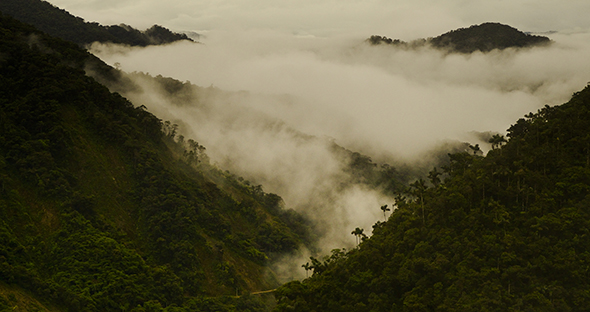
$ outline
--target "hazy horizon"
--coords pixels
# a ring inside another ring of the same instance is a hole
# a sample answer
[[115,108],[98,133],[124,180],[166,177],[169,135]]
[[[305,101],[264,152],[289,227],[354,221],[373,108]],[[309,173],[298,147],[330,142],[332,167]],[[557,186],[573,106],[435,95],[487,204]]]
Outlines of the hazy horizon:
[[323,37],[337,37],[343,35],[364,36],[379,34],[407,40],[438,35],[452,29],[487,22],[501,22],[527,32],[544,32],[551,31],[570,32],[587,31],[590,27],[586,12],[590,12],[590,3],[583,0],[560,1],[554,0],[540,0],[533,3],[524,0],[504,1],[421,0],[417,1],[402,0],[393,2],[380,0],[364,1],[321,1],[315,0],[289,1],[249,0],[200,1],[178,0],[164,2],[152,0],[53,0],[49,2],[89,21],[94,21],[107,25],[124,23],[139,28],[146,28],[154,24],[159,24],[177,31],[195,31],[206,32],[214,30],[230,31],[271,29],[296,35]]

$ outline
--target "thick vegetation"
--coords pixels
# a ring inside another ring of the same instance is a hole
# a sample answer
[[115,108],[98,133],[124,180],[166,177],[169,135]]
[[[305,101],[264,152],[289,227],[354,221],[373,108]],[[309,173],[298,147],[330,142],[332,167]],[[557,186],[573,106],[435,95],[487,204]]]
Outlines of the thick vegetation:
[[512,27],[498,23],[484,23],[479,25],[474,25],[468,28],[462,28],[446,33],[434,38],[416,40],[408,43],[397,39],[393,40],[389,38],[375,35],[370,37],[367,41],[372,45],[386,44],[402,48],[416,48],[426,46],[431,46],[435,48],[457,53],[464,53],[468,54],[477,51],[484,52],[488,52],[495,49],[502,50],[508,48],[522,48],[549,44],[551,42],[549,38],[542,36],[532,35],[524,33]]
[[444,168],[444,174],[430,174],[430,183],[420,179],[413,183],[409,193],[398,197],[397,206],[386,223],[375,223],[373,236],[363,241],[358,248],[347,253],[337,250],[323,262],[315,259],[307,266],[315,272],[308,280],[286,284],[278,291],[279,311],[586,311],[590,308],[590,142],[590,87],[586,87],[564,105],[544,108],[521,119],[508,130],[508,141],[498,134],[490,140],[494,148],[484,157],[467,152],[450,155],[451,163]]
[[179,141],[171,124],[164,123],[141,106],[137,107],[86,75],[83,70],[88,64],[104,73],[114,73],[107,66],[74,44],[50,37],[7,16],[0,15],[0,307],[27,307],[31,310],[86,311],[230,311],[259,311],[268,309],[257,296],[234,298],[228,296],[277,287],[278,281],[267,264],[275,256],[296,251],[306,230],[305,220],[282,209],[281,198],[207,164],[206,149],[193,140]]
[[45,1],[41,0],[2,0],[0,3],[0,11],[17,19],[25,23],[30,24],[43,31],[49,34],[83,46],[96,42],[109,42],[134,46],[142,46],[164,44],[182,40],[192,40],[183,34],[174,33],[163,27],[155,25],[144,31],[140,31],[124,24],[119,25],[103,26],[95,22],[91,23],[85,22],[82,18],[74,16],[64,10],[60,9]]

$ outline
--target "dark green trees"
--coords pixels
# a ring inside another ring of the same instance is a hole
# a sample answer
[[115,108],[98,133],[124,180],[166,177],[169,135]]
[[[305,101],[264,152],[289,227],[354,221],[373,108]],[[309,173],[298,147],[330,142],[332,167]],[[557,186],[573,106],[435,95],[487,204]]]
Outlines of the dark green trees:
[[492,146],[492,149],[496,149],[502,146],[503,144],[507,142],[503,135],[498,134],[494,134],[489,140],[489,144],[490,142]]
[[[269,273],[268,259],[296,250],[306,232],[305,220],[293,212],[283,211],[280,196],[265,193],[261,186],[246,185],[231,174],[206,166],[204,148],[193,140],[182,141],[188,155],[183,155],[174,125],[164,123],[141,106],[137,106],[85,75],[84,68],[88,65],[108,74],[115,71],[74,44],[50,37],[7,16],[0,15],[0,289],[0,307],[6,300],[25,309],[18,301],[30,298],[56,307],[62,311],[197,311],[201,310],[232,311],[241,307],[255,311],[266,310],[257,298],[230,298],[236,293],[278,287],[277,278]],[[15,301],[4,296],[4,288],[21,295]]]
[[393,40],[383,36],[372,36],[365,41],[373,45],[385,44],[404,49],[421,48],[428,46],[454,53],[462,53],[469,54],[477,51],[482,52],[488,52],[496,49],[501,50],[509,48],[521,48],[547,45],[551,43],[550,39],[543,36],[531,35],[520,31],[512,27],[498,23],[485,23],[478,25],[473,25],[467,28],[460,28],[433,38],[415,40],[411,42],[404,42],[397,39]]
[[501,137],[494,138],[495,147],[484,157],[465,152],[451,155],[449,165],[443,169],[444,182],[429,185],[419,180],[412,184],[413,201],[398,197],[396,207],[387,222],[374,227],[373,236],[339,259],[328,264],[320,271],[301,283],[288,284],[278,291],[278,311],[287,311],[294,306],[300,311],[588,311],[590,304],[590,252],[590,166],[588,160],[590,124],[590,86],[574,95],[568,103],[554,107],[545,107],[515,123],[508,131],[508,141],[504,143]]
[[495,49],[518,48],[545,45],[551,42],[549,38],[542,36],[532,35],[524,33],[512,27],[498,23],[485,23],[478,25],[474,25],[467,28],[462,28],[454,30],[429,40],[430,44],[437,48],[449,49],[451,51],[462,53],[471,53],[475,51],[488,52]]

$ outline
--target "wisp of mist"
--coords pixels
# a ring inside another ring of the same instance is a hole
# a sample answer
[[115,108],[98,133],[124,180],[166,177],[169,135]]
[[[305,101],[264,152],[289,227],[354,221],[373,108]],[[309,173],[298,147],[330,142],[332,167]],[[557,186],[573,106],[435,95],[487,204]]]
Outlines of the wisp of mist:
[[[207,88],[209,96],[196,99],[191,105],[176,105],[150,80],[135,76],[135,81],[144,92],[124,94],[137,105],[144,104],[160,118],[179,124],[184,135],[204,145],[212,162],[263,186],[264,190],[281,195],[287,205],[321,225],[323,231],[319,244],[322,254],[336,248],[353,248],[356,242],[350,231],[359,226],[369,235],[374,222],[384,220],[380,205],[395,203],[393,199],[360,184],[343,186],[341,181],[347,178],[343,161],[331,150],[332,142],[372,157],[376,162],[403,163],[409,164],[427,159],[429,152],[452,140],[483,145],[472,133],[488,131],[502,133],[519,118],[544,106],[561,104],[590,80],[590,62],[585,61],[590,51],[590,37],[586,34],[552,34],[552,46],[518,50],[511,49],[466,55],[444,53],[433,49],[403,50],[384,45],[370,46],[360,37],[316,38],[270,31],[249,31],[240,33],[212,32],[200,44],[184,42],[164,46],[136,48],[99,44],[92,45],[91,51],[109,64],[115,64],[128,73],[136,71],[171,77]],[[231,93],[215,96],[217,88]],[[297,259],[293,267],[300,266],[306,259]]]

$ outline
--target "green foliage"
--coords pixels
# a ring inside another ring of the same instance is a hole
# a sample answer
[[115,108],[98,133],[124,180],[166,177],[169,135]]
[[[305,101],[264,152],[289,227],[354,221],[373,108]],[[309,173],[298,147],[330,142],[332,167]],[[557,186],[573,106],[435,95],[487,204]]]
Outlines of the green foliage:
[[43,266],[43,273],[51,277],[51,284],[67,290],[77,297],[75,301],[70,304],[75,310],[95,310],[100,311],[141,304],[148,298],[157,300],[168,305],[172,303],[181,304],[183,299],[182,294],[181,280],[165,267],[151,267],[136,253],[115,240],[96,230],[92,226],[87,220],[77,213],[71,213],[62,215],[62,228],[54,234],[53,246],[48,246],[49,252]]
[[439,311],[587,311],[590,304],[589,281],[590,251],[590,198],[588,190],[590,183],[590,140],[590,86],[574,95],[568,103],[554,107],[546,107],[520,120],[508,130],[508,142],[495,137],[498,144],[484,157],[465,152],[451,155],[449,165],[442,169],[444,181],[427,186],[421,179],[413,183],[410,195],[404,200],[400,199],[387,222],[375,225],[373,236],[336,261],[324,262],[312,259],[312,265],[322,268],[305,281],[286,284],[277,291],[277,311],[412,311],[420,310]]
[[[204,147],[190,139],[180,144],[171,124],[163,122],[140,106],[136,106],[83,73],[87,64],[110,76],[104,79],[116,79],[116,72],[75,45],[48,36],[7,16],[0,15],[0,166],[0,282],[23,289],[42,302],[50,302],[64,310],[75,311],[263,311],[268,308],[256,298],[210,298],[242,292],[271,289],[279,285],[272,275],[267,275],[269,257],[292,252],[302,243],[301,237],[309,236],[303,221],[291,211],[283,210],[280,196],[265,193],[260,186],[247,186],[208,164]],[[194,157],[182,156],[187,149]]]

